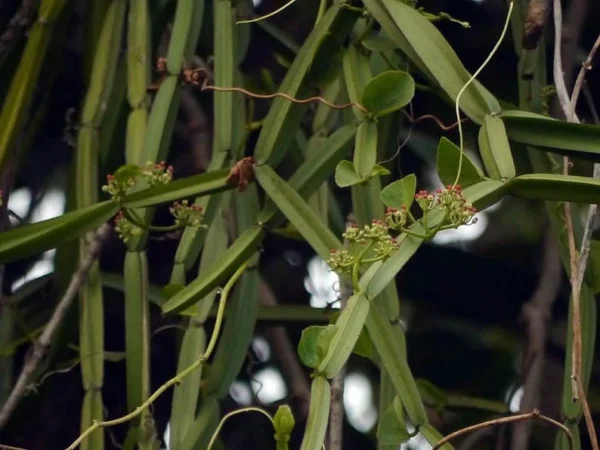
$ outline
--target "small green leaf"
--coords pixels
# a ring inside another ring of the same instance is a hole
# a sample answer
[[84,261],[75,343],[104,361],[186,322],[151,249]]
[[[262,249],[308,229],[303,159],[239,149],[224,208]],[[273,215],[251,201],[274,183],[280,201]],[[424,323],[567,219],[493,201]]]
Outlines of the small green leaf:
[[416,190],[416,177],[414,174],[410,174],[405,177],[390,184],[383,189],[380,197],[382,202],[388,207],[399,208],[405,205],[408,210],[413,202]]
[[404,107],[412,100],[415,90],[415,84],[413,79],[408,73],[400,71],[386,71],[373,78],[367,85],[362,96],[362,105],[371,113],[378,117],[389,114]]
[[335,180],[336,184],[340,187],[346,187],[351,186],[357,184],[361,182],[361,178],[356,174],[355,168],[352,162],[347,160],[342,160],[337,166],[335,172]]
[[408,441],[411,437],[410,433],[407,430],[403,412],[402,405],[398,397],[395,397],[393,402],[385,411],[379,421],[377,433],[378,444],[382,445],[399,446],[403,443]]
[[332,343],[333,337],[336,331],[336,327],[333,325],[328,325],[322,329],[317,338],[317,345],[316,349],[318,358],[320,363],[326,356]]
[[138,178],[137,177],[141,174],[142,170],[138,165],[132,164],[125,164],[116,170],[113,175],[116,182],[126,184],[129,180]]
[[[437,173],[444,186],[453,184],[456,179],[459,163],[461,153],[459,147],[443,136],[439,143],[437,153]],[[483,180],[485,176],[480,169],[463,153],[461,173],[457,184],[465,188]]]
[[309,326],[303,330],[300,341],[298,345],[298,354],[301,361],[304,365],[310,368],[317,368],[321,360],[319,353],[318,344],[320,336],[328,326]]
[[376,164],[373,168],[369,178],[372,178],[378,176],[390,175],[391,173],[388,169],[383,166]]

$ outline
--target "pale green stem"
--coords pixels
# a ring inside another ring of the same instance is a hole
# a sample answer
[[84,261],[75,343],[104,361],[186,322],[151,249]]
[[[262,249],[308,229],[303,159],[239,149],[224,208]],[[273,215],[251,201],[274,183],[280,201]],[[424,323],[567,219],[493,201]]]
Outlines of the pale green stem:
[[270,414],[264,410],[260,408],[256,407],[248,407],[233,411],[225,415],[221,420],[211,439],[207,448],[207,450],[211,450],[212,446],[216,440],[221,429],[225,422],[231,417],[238,414],[249,412],[258,412],[266,416],[271,422],[275,426],[274,421]]
[[370,241],[368,245],[363,249],[357,258],[354,264],[352,274],[353,291],[356,293],[360,292],[359,280],[359,276],[360,266],[363,259],[371,248],[373,244],[373,241]]
[[488,56],[476,72],[472,75],[459,92],[456,98],[455,105],[455,111],[458,123],[460,155],[456,178],[453,184],[453,188],[457,185],[461,175],[464,150],[464,140],[459,105],[461,96],[472,83],[493,57],[501,44],[506,34],[510,21],[510,19],[514,5],[514,1],[510,1],[509,9],[501,36]]
[[161,395],[169,388],[174,385],[180,384],[184,378],[199,368],[211,355],[216,343],[220,330],[224,313],[225,306],[229,293],[237,281],[248,267],[250,260],[248,260],[238,268],[226,284],[221,293],[215,325],[210,342],[202,356],[191,365],[159,387],[148,399],[129,414],[113,420],[100,422],[96,421],[69,446],[66,450],[74,450],[83,442],[86,437],[99,428],[108,427],[124,423],[139,416],[147,408]]
[[316,26],[323,16],[325,12],[327,3],[327,0],[320,0],[319,8],[315,22],[315,26]]

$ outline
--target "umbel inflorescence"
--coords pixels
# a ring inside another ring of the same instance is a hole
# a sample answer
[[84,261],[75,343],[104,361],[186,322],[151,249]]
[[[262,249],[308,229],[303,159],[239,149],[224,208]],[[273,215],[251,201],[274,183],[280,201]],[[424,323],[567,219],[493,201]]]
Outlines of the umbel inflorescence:
[[[185,227],[203,227],[204,212],[202,207],[194,204],[190,205],[186,199],[181,202],[175,202],[168,210],[175,219],[173,226],[157,227],[145,224],[145,220],[139,216],[133,209],[123,207],[115,217],[115,230],[121,239],[126,243],[135,237],[142,235],[144,230],[157,231],[170,231]],[[135,186],[142,182],[150,186],[164,185],[172,182],[173,172],[172,166],[167,166],[163,161],[156,164],[149,162],[142,166],[129,164],[121,167],[112,175],[107,175],[107,184],[102,187],[102,191],[108,193],[115,201],[122,202]]]
[[333,249],[327,262],[331,269],[340,273],[350,273],[357,264],[362,265],[369,264],[389,258],[401,245],[391,233],[403,233],[427,240],[432,239],[437,232],[475,223],[478,220],[474,217],[477,212],[476,208],[464,198],[461,186],[455,185],[441,189],[437,189],[433,192],[422,190],[415,194],[414,199],[423,213],[419,221],[413,215],[410,210],[410,205],[403,205],[399,208],[387,208],[384,221],[375,219],[370,225],[366,225],[361,229],[356,224],[352,224],[348,227],[343,235],[346,243],[343,249]]

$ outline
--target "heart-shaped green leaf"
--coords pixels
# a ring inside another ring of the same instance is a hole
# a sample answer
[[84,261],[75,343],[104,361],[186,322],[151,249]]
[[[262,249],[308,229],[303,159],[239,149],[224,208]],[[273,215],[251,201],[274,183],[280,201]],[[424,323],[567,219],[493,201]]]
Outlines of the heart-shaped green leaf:
[[377,429],[377,434],[378,444],[383,445],[388,445],[397,447],[411,438],[411,436],[407,429],[401,402],[399,398],[395,396],[394,400],[385,411],[379,421]]
[[301,361],[304,365],[310,368],[317,368],[326,353],[332,336],[335,330],[333,325],[328,325],[326,326],[309,326],[303,330],[298,347],[298,354]]
[[405,177],[390,184],[383,189],[380,196],[381,200],[386,206],[394,208],[399,208],[405,205],[407,209],[409,209],[414,199],[416,188],[416,177],[414,174],[410,174]]
[[389,114],[404,107],[412,100],[415,90],[415,84],[413,78],[408,73],[401,71],[385,71],[374,78],[366,85],[362,98],[362,104],[368,111],[376,116],[381,116]]
[[335,183],[340,187],[346,187],[354,185],[360,183],[361,179],[356,173],[354,165],[351,161],[343,160],[337,166],[335,172]]
[[391,172],[386,168],[378,164],[376,164],[373,168],[369,178],[372,178],[378,176],[389,175]]
[[[439,143],[437,153],[437,170],[439,178],[445,186],[454,183],[458,172],[460,157],[461,153],[459,147],[443,136]],[[462,158],[462,164],[460,176],[457,184],[464,188],[480,182],[484,179],[484,175],[480,169],[463,153]]]

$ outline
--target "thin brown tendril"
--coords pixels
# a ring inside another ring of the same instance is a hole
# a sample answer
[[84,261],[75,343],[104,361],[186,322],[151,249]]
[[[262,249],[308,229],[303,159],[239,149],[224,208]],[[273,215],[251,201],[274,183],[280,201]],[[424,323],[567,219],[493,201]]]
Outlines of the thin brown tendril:
[[[245,89],[237,87],[221,87],[213,86],[208,84],[208,78],[204,69],[200,68],[198,69],[189,70],[184,70],[184,80],[195,85],[200,86],[200,91],[209,90],[223,92],[239,92],[251,97],[261,99],[270,99],[278,97],[284,98],[294,103],[303,104],[314,102],[319,102],[333,109],[343,109],[355,106],[365,113],[369,113],[362,105],[352,102],[340,105],[337,105],[330,102],[321,97],[317,96],[304,99],[297,99],[284,93],[278,92],[271,94],[261,94],[253,93]],[[201,73],[205,77],[200,77]],[[203,78],[202,83],[200,80]]]

